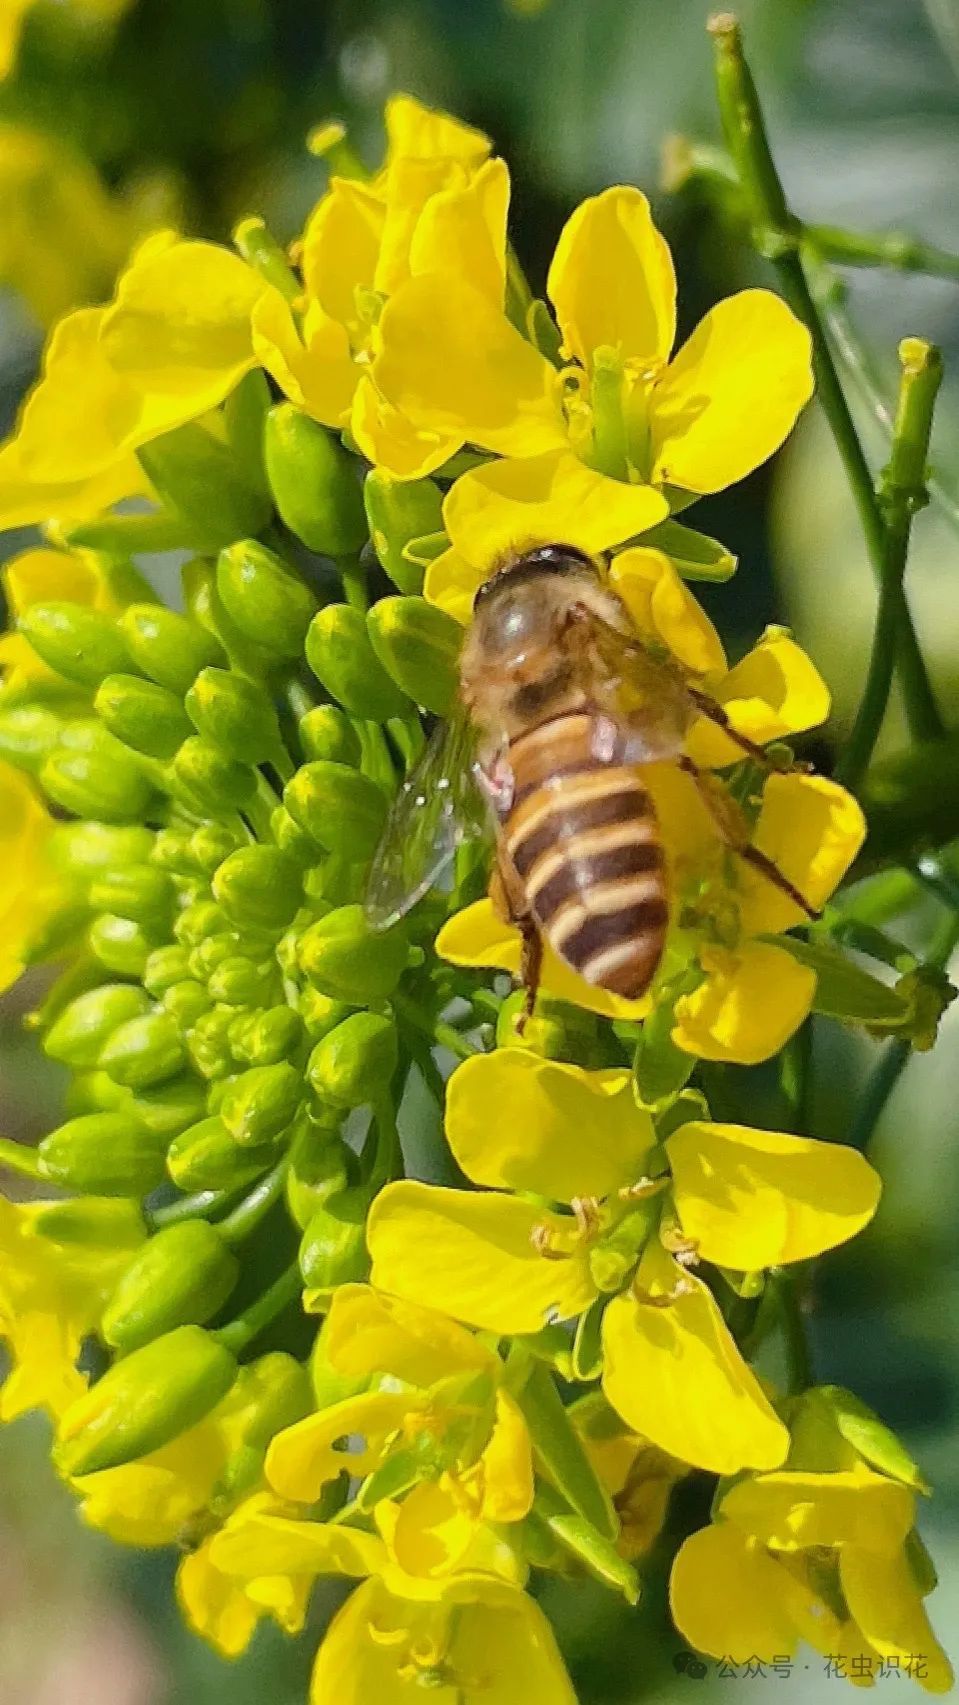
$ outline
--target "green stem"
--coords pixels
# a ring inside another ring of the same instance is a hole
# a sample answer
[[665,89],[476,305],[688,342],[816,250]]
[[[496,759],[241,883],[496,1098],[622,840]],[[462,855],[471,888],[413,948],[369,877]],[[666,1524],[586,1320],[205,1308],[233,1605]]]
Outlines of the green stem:
[[[774,265],[785,298],[811,334],[817,391],[849,480],[874,572],[881,585],[886,532],[882,511],[838,375],[816,302],[813,298],[800,255],[801,226],[790,210],[770,151],[757,91],[743,53],[739,25],[730,14],[714,17],[708,25],[716,43],[716,81],[718,102],[727,143],[737,168],[753,228],[753,238],[758,251]],[[932,739],[942,735],[943,727],[902,586],[894,599],[897,640],[897,662],[910,729],[915,739]]]
[[798,1275],[793,1271],[779,1269],[770,1274],[769,1282],[775,1286],[778,1311],[786,1362],[786,1390],[788,1395],[797,1395],[814,1384],[814,1372],[806,1325],[802,1310]]
[[233,1321],[213,1334],[219,1343],[234,1353],[241,1352],[281,1313],[301,1294],[303,1283],[298,1264],[293,1262],[261,1296]]
[[218,1225],[218,1229],[226,1242],[232,1245],[241,1241],[252,1232],[282,1195],[290,1163],[290,1155],[286,1154],[254,1187],[249,1193]]
[[442,1046],[462,1060],[471,1058],[480,1051],[475,1047],[452,1026],[423,1012],[415,1001],[405,995],[396,993],[391,997],[391,1003],[400,1017],[427,1036],[437,1045]]
[[856,232],[825,225],[806,225],[805,235],[824,258],[837,264],[859,267],[889,267],[897,270],[959,280],[959,256],[901,232]]
[[36,1150],[7,1138],[0,1138],[0,1166],[4,1166],[21,1176],[37,1180],[46,1179]]
[[928,502],[925,478],[934,406],[943,373],[939,349],[919,339],[909,337],[900,343],[901,380],[890,459],[879,483],[885,518],[881,581],[874,636],[864,691],[851,734],[835,770],[838,779],[851,789],[857,788],[871,760],[886,713],[895,668],[897,611],[900,606],[913,515]]
[[194,1218],[207,1218],[231,1200],[235,1192],[227,1190],[206,1190],[183,1196],[171,1203],[145,1211],[144,1216],[150,1228],[156,1230]]
[[366,571],[358,555],[338,557],[337,566],[342,582],[345,598],[347,603],[365,614],[369,606]]

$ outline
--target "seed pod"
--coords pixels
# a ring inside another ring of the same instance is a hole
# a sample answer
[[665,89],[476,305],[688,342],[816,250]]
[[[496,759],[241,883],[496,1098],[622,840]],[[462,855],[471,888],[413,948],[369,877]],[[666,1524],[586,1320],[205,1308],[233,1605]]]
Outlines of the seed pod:
[[101,1112],[82,1116],[68,1121],[43,1139],[37,1150],[43,1176],[67,1188],[100,1195],[141,1197],[156,1187],[165,1173],[161,1144],[126,1112]]
[[327,760],[358,767],[361,757],[360,743],[352,723],[339,707],[332,705],[321,705],[313,708],[300,719],[297,731],[307,760]]
[[79,995],[62,1010],[44,1038],[44,1053],[78,1070],[97,1065],[103,1047],[118,1026],[149,1011],[151,1003],[144,989],[126,984],[105,984]]
[[312,671],[331,695],[354,716],[375,721],[383,721],[409,712],[409,702],[392,681],[374,653],[363,613],[348,604],[329,604],[315,616],[306,635],[306,657]]
[[171,943],[156,949],[151,953],[144,968],[142,979],[144,989],[151,995],[158,998],[171,988],[189,977],[186,946]]
[[63,601],[31,604],[19,618],[18,628],[41,660],[59,675],[81,687],[96,688],[108,675],[128,669],[130,660],[124,641],[114,618],[89,606]]
[[162,996],[162,1006],[170,1016],[181,1036],[191,1031],[202,1016],[211,1009],[214,1003],[214,997],[205,984],[190,978],[186,978],[165,990]]
[[269,1066],[251,1068],[234,1079],[225,1092],[219,1110],[223,1122],[235,1141],[242,1146],[261,1146],[282,1134],[292,1122],[299,1107],[302,1091],[301,1074],[289,1062],[283,1061]]
[[224,654],[215,637],[187,617],[157,604],[132,604],[119,617],[119,626],[131,657],[146,676],[181,699],[203,667],[223,662]]
[[109,911],[161,929],[167,928],[173,901],[173,888],[168,876],[153,864],[129,865],[99,874],[90,886],[90,903],[96,910]]
[[271,1164],[273,1153],[271,1145],[261,1149],[239,1148],[221,1119],[213,1115],[193,1124],[177,1135],[171,1143],[167,1155],[167,1169],[171,1178],[184,1191],[239,1188],[256,1180]]
[[232,1354],[199,1326],[184,1325],[139,1348],[115,1364],[96,1384],[69,1406],[60,1419],[55,1459],[62,1472],[70,1476],[84,1475],[131,1461],[159,1448],[196,1424],[228,1393],[238,1368]]
[[256,778],[253,770],[222,755],[217,748],[198,736],[193,736],[183,742],[173,761],[173,773],[188,799],[203,811],[230,813],[249,803],[256,790]]
[[231,1045],[236,1059],[257,1066],[269,1066],[290,1058],[297,1049],[302,1039],[302,1024],[297,1014],[283,1003],[244,1018],[241,1029],[237,1035],[231,1030]]
[[155,936],[146,932],[136,921],[105,912],[92,921],[88,934],[89,946],[96,957],[107,969],[119,975],[140,978],[152,950],[157,944]]
[[390,597],[379,600],[368,613],[367,624],[371,643],[380,662],[403,692],[415,702],[436,715],[447,716],[456,696],[458,681],[458,661],[462,643],[462,629],[447,614],[418,597]]
[[294,1139],[286,1182],[286,1197],[292,1217],[301,1229],[305,1229],[317,1210],[346,1188],[349,1181],[348,1151],[338,1134],[310,1122],[304,1124]]
[[407,963],[408,943],[402,927],[377,934],[369,930],[361,905],[347,905],[336,909],[317,921],[304,933],[300,943],[300,966],[315,987],[323,993],[358,1005],[386,998],[392,993]]
[[224,669],[205,668],[197,677],[185,697],[186,714],[198,734],[228,757],[245,764],[261,764],[274,756],[282,745],[278,720],[271,700],[261,685]]
[[99,1063],[117,1082],[134,1089],[144,1089],[165,1081],[180,1070],[184,1062],[184,1053],[177,1026],[167,1012],[156,1010],[150,1013],[130,1019],[116,1029],[102,1050]]
[[98,737],[88,750],[77,750],[63,744],[49,754],[41,766],[40,777],[43,788],[50,798],[67,810],[80,817],[96,817],[107,823],[123,824],[146,816],[153,796],[152,785],[128,750],[103,728],[98,728]]
[[105,678],[95,693],[94,706],[109,732],[124,744],[136,751],[161,760],[169,760],[192,730],[180,699],[164,687],[131,674],[112,674]]
[[361,491],[356,475],[356,463],[331,434],[288,401],[274,406],[267,416],[264,440],[266,469],[276,506],[283,521],[312,551],[336,558],[358,551],[365,542],[367,531]]
[[141,445],[136,454],[165,506],[186,523],[193,548],[204,553],[213,553],[239,536],[258,533],[269,522],[271,507],[266,496],[246,483],[230,449],[194,420],[190,421]]
[[221,551],[216,569],[216,587],[227,613],[246,637],[281,657],[296,658],[301,657],[307,630],[316,607],[316,599],[304,582],[274,553],[251,538],[245,538]]
[[422,590],[424,568],[407,554],[411,542],[443,532],[442,506],[443,494],[435,482],[429,479],[406,481],[398,480],[380,468],[374,468],[367,474],[364,486],[364,500],[373,548],[385,572],[403,594],[416,594]]
[[368,1189],[363,1185],[345,1189],[332,1196],[314,1212],[302,1238],[299,1257],[300,1268],[305,1284],[311,1288],[328,1291],[344,1283],[359,1282],[366,1278],[370,1267],[365,1235],[365,1224],[370,1202]]
[[296,823],[320,846],[331,852],[349,854],[357,861],[369,856],[383,833],[387,811],[386,797],[378,786],[359,771],[341,763],[318,760],[301,766],[284,789],[284,804]]
[[372,1103],[387,1088],[397,1066],[398,1048],[395,1027],[391,1020],[370,1012],[359,1012],[345,1019],[315,1045],[307,1065],[307,1077],[316,1094],[324,1101],[339,1107],[350,1108]]
[[278,931],[290,923],[300,906],[302,895],[301,877],[296,863],[279,849],[263,845],[251,845],[233,852],[218,868],[212,880],[213,893],[227,918],[239,926]]
[[131,1262],[105,1308],[100,1326],[105,1340],[125,1355],[174,1328],[186,1325],[202,1325],[218,1311],[232,1291],[239,1273],[239,1263],[214,1226],[201,1219],[168,1226],[152,1237]]
[[128,1109],[151,1134],[166,1141],[193,1125],[201,1118],[206,1110],[207,1085],[187,1070],[157,1087],[148,1089],[130,1097],[127,1104]]

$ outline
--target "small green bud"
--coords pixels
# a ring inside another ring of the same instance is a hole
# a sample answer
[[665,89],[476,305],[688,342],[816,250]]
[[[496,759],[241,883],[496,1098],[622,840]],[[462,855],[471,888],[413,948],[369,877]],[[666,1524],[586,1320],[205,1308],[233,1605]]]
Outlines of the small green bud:
[[153,796],[152,785],[126,747],[101,728],[99,739],[91,751],[73,750],[63,744],[48,755],[41,767],[40,778],[43,788],[52,800],[77,816],[92,816],[109,823],[125,823],[146,815]]
[[221,1118],[234,1140],[242,1146],[261,1146],[282,1134],[292,1122],[299,1107],[303,1087],[301,1075],[290,1063],[283,1061],[269,1066],[253,1067],[237,1076],[225,1091],[219,1110]]
[[229,1458],[218,1489],[230,1502],[260,1479],[267,1447],[276,1433],[303,1418],[313,1408],[309,1378],[303,1366],[291,1355],[278,1351],[269,1353],[240,1369],[231,1402],[233,1421],[231,1431],[234,1437],[239,1435],[240,1442]]
[[82,1198],[46,1204],[40,1207],[33,1224],[38,1234],[59,1245],[106,1249],[117,1251],[127,1248],[138,1251],[145,1239],[147,1233],[138,1203],[121,1198],[87,1196]]
[[209,876],[239,844],[237,833],[223,825],[215,823],[206,823],[196,830],[189,838],[189,855],[199,870]]
[[164,1228],[151,1238],[127,1268],[102,1315],[102,1333],[107,1342],[126,1354],[180,1325],[203,1325],[218,1311],[233,1290],[239,1271],[239,1263],[214,1226],[199,1218]]
[[32,604],[19,618],[18,628],[42,661],[57,673],[75,684],[88,688],[98,687],[105,676],[128,669],[130,660],[123,638],[113,617],[85,605],[62,601]]
[[385,572],[403,594],[415,594],[421,592],[424,575],[423,565],[414,560],[407,550],[414,541],[443,531],[442,505],[443,495],[439,487],[430,479],[399,481],[378,467],[367,474],[364,486],[364,499],[373,547]]
[[356,464],[331,434],[288,401],[274,406],[267,416],[264,440],[266,469],[276,506],[283,521],[312,551],[336,558],[358,551],[365,542],[367,532],[361,491],[356,475]]
[[190,1072],[184,1072],[158,1086],[143,1091],[128,1100],[127,1108],[153,1136],[168,1140],[198,1121],[206,1111],[207,1085]]
[[279,849],[263,845],[251,845],[233,852],[219,867],[212,880],[213,893],[227,918],[239,926],[278,931],[290,923],[300,906],[302,895],[300,872],[295,862]]
[[302,717],[298,725],[298,735],[307,760],[327,760],[357,768],[361,759],[360,741],[350,720],[337,705],[321,705],[313,708]]
[[241,1029],[235,1037],[231,1030],[231,1041],[235,1058],[256,1066],[269,1066],[290,1058],[302,1041],[302,1024],[297,1014],[283,1003],[244,1018]]
[[238,1188],[254,1181],[271,1163],[272,1149],[268,1147],[261,1149],[239,1148],[219,1116],[213,1115],[190,1125],[173,1139],[167,1152],[167,1169],[171,1178],[184,1191]]
[[256,792],[256,778],[253,770],[222,755],[218,749],[198,735],[186,739],[173,760],[173,774],[189,799],[203,811],[230,813],[247,804]]
[[180,1070],[184,1062],[183,1049],[176,1023],[166,1011],[157,1011],[129,1019],[115,1030],[103,1048],[99,1063],[116,1081],[132,1089],[144,1089],[165,1081]]
[[136,454],[164,505],[186,524],[193,549],[206,553],[214,552],[236,537],[259,532],[270,520],[271,507],[264,495],[246,483],[231,450],[196,421],[190,421],[140,446]]
[[217,564],[216,585],[226,611],[244,635],[281,657],[296,658],[301,656],[308,626],[316,608],[316,599],[304,582],[274,553],[252,539],[243,539],[221,551]]
[[126,1021],[142,1016],[150,1010],[150,1001],[143,989],[126,984],[105,984],[77,996],[58,1016],[43,1041],[44,1052],[50,1057],[78,1069],[97,1065],[102,1049],[114,1031]]
[[122,613],[118,623],[130,655],[136,664],[149,678],[181,699],[199,672],[206,666],[223,662],[222,648],[212,635],[190,619],[159,604],[132,604]]
[[308,1035],[313,1042],[318,1042],[351,1014],[351,1006],[345,1002],[331,997],[307,985],[300,993],[300,1016]]
[[298,1132],[292,1145],[290,1166],[286,1177],[286,1195],[291,1215],[300,1229],[305,1229],[318,1209],[346,1188],[349,1181],[348,1152],[340,1137],[335,1132],[307,1122]]
[[27,703],[10,705],[0,713],[0,759],[33,775],[37,775],[45,757],[61,742],[63,719],[51,709],[41,704]]
[[398,1049],[395,1027],[391,1020],[370,1012],[360,1012],[346,1018],[314,1047],[307,1066],[307,1075],[312,1088],[322,1100],[347,1109],[371,1103],[386,1089],[397,1067]]
[[500,1008],[496,1024],[496,1042],[499,1047],[520,1047],[546,1058],[571,1061],[585,1066],[607,1063],[604,1057],[597,1058],[597,1050],[601,1043],[602,1032],[595,1016],[540,993],[533,1016],[527,1020],[521,1035],[517,1026],[526,1009],[526,996],[522,989],[507,995]]
[[105,912],[93,920],[88,933],[88,943],[96,958],[109,970],[119,975],[140,978],[152,950],[157,944],[155,938],[147,934],[136,921]]
[[142,975],[143,988],[151,995],[158,998],[171,988],[189,977],[186,946],[172,943],[156,949],[149,956]]
[[344,1283],[361,1281],[368,1275],[370,1265],[365,1236],[366,1217],[369,1209],[369,1192],[363,1185],[343,1190],[332,1196],[314,1212],[301,1240],[299,1259],[302,1276],[307,1287],[328,1291]]
[[126,1463],[157,1449],[198,1423],[229,1391],[238,1370],[234,1356],[198,1325],[183,1325],[124,1357],[65,1411],[60,1421],[55,1459],[65,1475],[82,1475]]
[[197,733],[226,756],[247,765],[264,763],[274,755],[282,744],[277,716],[268,694],[258,683],[224,669],[206,668],[197,677],[185,698],[186,713]]
[[397,688],[377,658],[370,639],[363,613],[348,604],[329,604],[315,616],[306,635],[306,657],[312,671],[331,695],[354,716],[382,722],[409,712],[409,701]]
[[320,919],[305,932],[300,943],[300,964],[303,971],[321,992],[356,1004],[387,998],[393,991],[407,964],[408,944],[402,927],[375,934],[369,929],[361,905],[341,906]]
[[85,1071],[73,1075],[67,1089],[64,1101],[64,1113],[70,1118],[97,1111],[129,1110],[131,1099],[130,1091],[117,1084],[103,1071],[98,1069]]
[[208,991],[213,1000],[232,1006],[249,1007],[260,1005],[274,993],[279,993],[277,968],[275,963],[254,961],[242,955],[234,955],[223,961],[211,974],[208,984]]
[[137,1124],[133,1116],[125,1112],[102,1112],[80,1116],[68,1121],[43,1139],[37,1150],[44,1177],[67,1188],[101,1195],[141,1197],[156,1187],[164,1175],[163,1150],[155,1137]]
[[226,918],[220,907],[211,899],[204,899],[192,903],[181,911],[174,924],[174,935],[178,944],[190,948],[209,938],[225,932]]
[[301,766],[284,789],[284,804],[296,823],[309,834],[318,845],[329,851],[348,854],[358,861],[370,855],[382,835],[387,813],[387,800],[378,786],[359,771],[342,763],[319,760]]
[[279,804],[271,814],[271,830],[274,840],[281,851],[295,862],[301,870],[306,870],[317,862],[317,848],[312,838],[292,818],[284,805]]
[[130,674],[114,674],[106,677],[96,692],[94,706],[110,733],[127,746],[140,753],[162,760],[170,759],[192,730],[180,699],[163,687]]
[[51,839],[51,850],[56,863],[61,869],[86,879],[105,869],[113,869],[129,864],[142,862],[150,857],[156,836],[147,828],[140,826],[114,826],[95,821],[83,821],[58,825]]
[[462,643],[462,628],[444,612],[419,597],[390,597],[379,600],[368,613],[367,624],[371,643],[380,662],[403,692],[416,703],[439,716],[447,715],[456,696],[458,685],[458,661]]
[[[205,983],[216,968],[226,960],[236,955],[240,949],[241,938],[238,932],[222,928],[198,941],[190,949],[188,962],[191,976]],[[221,916],[221,924],[226,922]]]
[[179,1033],[183,1035],[192,1030],[198,1021],[214,1004],[214,997],[205,984],[187,977],[163,992],[162,999],[163,1008],[171,1017]]
[[90,903],[96,910],[112,912],[148,925],[153,924],[164,929],[169,921],[173,898],[172,884],[165,872],[151,864],[130,865],[102,873],[95,878],[90,889]]
[[191,837],[184,832],[168,828],[162,828],[156,833],[149,861],[162,870],[185,876],[195,876],[198,872],[191,850]]
[[224,1077],[233,1069],[233,1061],[229,1043],[229,1030],[236,1016],[235,1009],[216,1006],[197,1019],[186,1040],[189,1057],[196,1069],[203,1077],[212,1080]]

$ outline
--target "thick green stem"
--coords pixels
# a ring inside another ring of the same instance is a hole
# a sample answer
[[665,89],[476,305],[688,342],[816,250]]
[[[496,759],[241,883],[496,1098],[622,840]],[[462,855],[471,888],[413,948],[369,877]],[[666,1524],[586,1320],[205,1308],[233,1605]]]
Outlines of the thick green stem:
[[799,1277],[795,1271],[780,1269],[770,1274],[769,1283],[775,1286],[777,1307],[786,1363],[786,1390],[788,1395],[798,1395],[814,1383],[814,1373],[808,1336],[803,1312]]
[[959,256],[901,232],[864,233],[823,225],[806,225],[805,234],[824,258],[837,264],[859,267],[889,267],[899,270],[959,280]]
[[228,1243],[233,1244],[240,1242],[253,1231],[283,1193],[291,1159],[287,1153],[254,1187],[249,1193],[218,1225],[218,1230]]
[[939,349],[917,338],[907,338],[900,344],[901,380],[890,460],[880,480],[880,494],[885,514],[881,583],[873,643],[863,694],[851,734],[837,765],[837,778],[853,790],[858,786],[871,760],[887,709],[895,665],[897,613],[900,603],[913,515],[928,502],[925,479],[934,405],[943,373]]
[[[882,584],[886,530],[882,510],[838,375],[822,321],[806,277],[800,253],[802,227],[791,212],[770,151],[757,92],[743,52],[738,22],[728,13],[713,18],[709,26],[716,45],[716,81],[718,102],[727,144],[738,171],[758,251],[773,263],[785,298],[811,334],[817,391],[849,480],[873,570]],[[897,662],[910,729],[915,739],[936,739],[944,730],[901,585],[895,603]]]
[[280,1314],[301,1294],[303,1283],[298,1264],[293,1262],[274,1282],[268,1289],[237,1318],[218,1331],[214,1335],[223,1346],[235,1353],[241,1352]]
[[205,1190],[181,1197],[173,1202],[145,1211],[144,1217],[153,1231],[194,1218],[208,1218],[229,1202],[235,1195],[235,1191],[221,1190]]

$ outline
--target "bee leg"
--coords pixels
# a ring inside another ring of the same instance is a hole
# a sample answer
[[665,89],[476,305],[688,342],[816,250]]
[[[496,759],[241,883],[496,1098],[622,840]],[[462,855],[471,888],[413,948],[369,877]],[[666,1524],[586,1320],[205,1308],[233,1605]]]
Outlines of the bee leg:
[[678,767],[693,779],[705,804],[727,845],[746,862],[759,871],[775,886],[798,906],[811,921],[817,921],[823,914],[813,907],[771,859],[750,843],[744,824],[740,825],[738,810],[717,791],[718,785],[687,756],[678,759]]
[[522,1036],[529,1020],[533,1017],[541,975],[543,954],[542,938],[532,917],[518,921],[522,934],[522,945],[520,979],[526,994],[525,1009],[518,1019],[516,1026],[517,1034]]
[[517,1019],[516,1026],[517,1034],[521,1036],[534,1011],[541,973],[543,951],[540,933],[529,906],[521,878],[504,851],[500,848],[490,882],[489,892],[494,908],[501,917],[520,931],[522,939],[520,974],[519,981],[526,991],[525,1011]]
[[[767,769],[782,767],[773,763],[764,748],[736,730],[723,706],[709,696],[686,682],[685,687],[686,695],[702,714],[717,725],[739,749]],[[790,765],[783,773],[794,772],[807,773],[810,767],[801,761]]]

